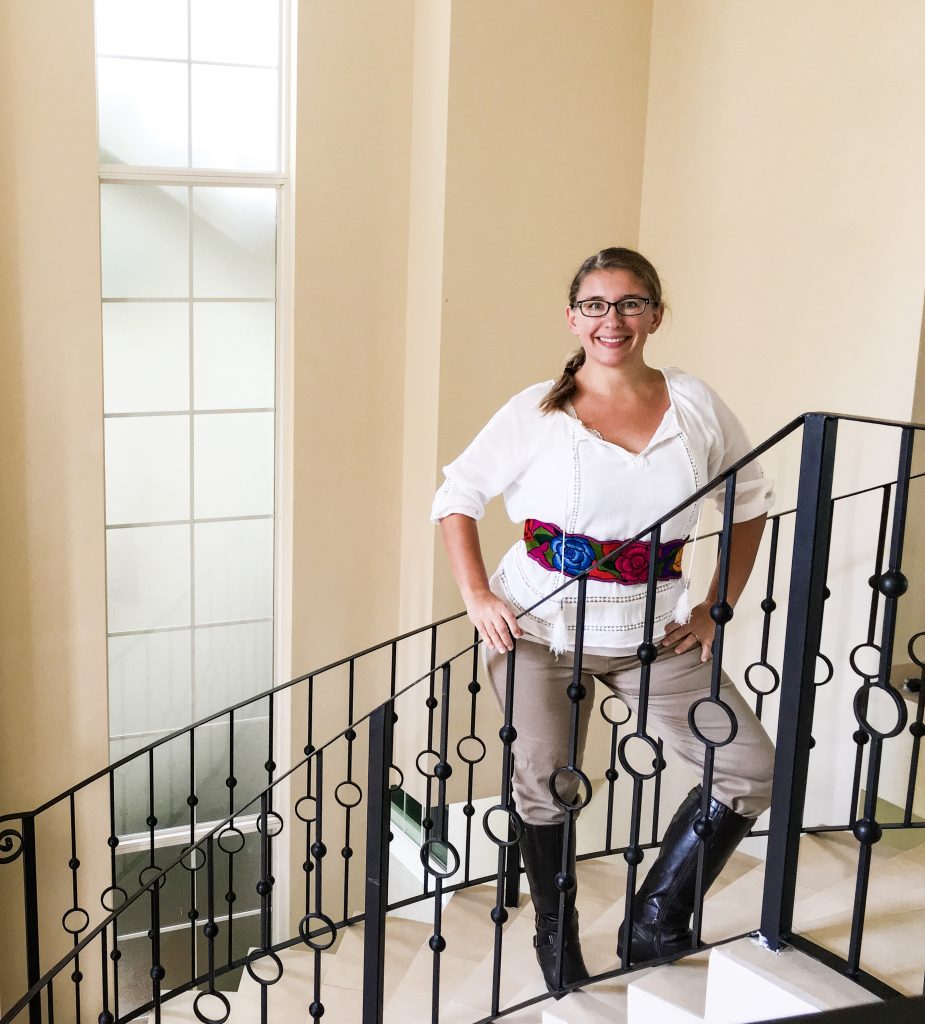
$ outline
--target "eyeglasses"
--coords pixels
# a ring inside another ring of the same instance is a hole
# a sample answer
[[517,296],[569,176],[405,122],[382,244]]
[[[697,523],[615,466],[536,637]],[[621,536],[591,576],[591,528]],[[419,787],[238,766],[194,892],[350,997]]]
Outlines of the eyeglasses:
[[573,304],[573,308],[579,309],[582,314],[588,317],[605,317],[612,306],[620,316],[637,316],[642,314],[650,303],[656,304],[653,299],[638,297],[628,297],[614,302],[609,302],[603,299],[593,298],[578,301]]

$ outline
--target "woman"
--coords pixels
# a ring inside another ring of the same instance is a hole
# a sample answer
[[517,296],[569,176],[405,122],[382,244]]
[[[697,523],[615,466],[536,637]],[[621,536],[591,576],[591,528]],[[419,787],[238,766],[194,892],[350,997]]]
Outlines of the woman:
[[[565,811],[550,797],[549,780],[556,768],[567,764],[570,704],[565,691],[572,679],[577,589],[574,585],[526,612],[605,553],[639,533],[747,453],[751,447],[738,420],[706,384],[676,369],[656,370],[645,361],[648,338],[660,327],[664,310],[658,273],[647,259],[630,249],[608,248],[585,260],[572,281],[566,313],[569,329],[582,343],[557,381],[538,384],[513,397],[450,466],[432,507],[468,614],[484,642],[488,675],[503,701],[506,653],[517,646],[514,710],[514,797],[524,825],[521,850],[536,915],[535,951],[549,989],[554,988],[557,970],[555,946],[559,893],[554,880],[562,865]],[[705,843],[704,886],[710,885],[757,816],[769,805],[773,748],[753,713],[725,675],[721,695],[734,713],[739,728],[732,743],[716,748],[709,830],[700,826],[701,788],[693,789],[670,822],[659,854],[634,898],[630,956],[635,963],[689,950],[699,840],[694,829],[711,832]],[[662,525],[654,624],[660,653],[651,666],[647,728],[700,774],[704,745],[691,733],[687,717],[691,703],[709,694],[717,576],[704,600],[690,610],[680,569],[684,541],[695,530],[697,503]],[[650,548],[636,543],[588,578],[582,668],[588,695],[580,704],[579,760],[584,743],[596,678],[636,711]],[[734,607],[751,571],[773,494],[755,462],[738,472],[726,600]],[[490,581],[480,551],[477,525],[488,499],[502,493],[512,521],[524,523],[524,537],[508,551]],[[563,987],[585,978],[573,888],[567,893],[562,961]],[[569,804],[578,792],[574,773],[564,773],[555,783],[562,802]],[[728,733],[728,718],[698,716],[698,727]],[[574,875],[574,848],[568,851],[569,874]]]

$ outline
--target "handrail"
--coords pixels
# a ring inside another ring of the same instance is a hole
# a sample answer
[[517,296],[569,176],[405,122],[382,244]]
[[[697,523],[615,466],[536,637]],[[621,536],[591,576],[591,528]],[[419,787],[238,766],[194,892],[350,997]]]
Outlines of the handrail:
[[298,684],[423,633],[463,617],[465,612],[461,611],[376,644],[359,652],[336,660],[213,713],[193,723],[164,736],[114,762],[30,811],[0,815],[0,823],[19,818],[34,817],[119,768],[159,747],[204,725],[235,712],[239,709],[284,691]]
[[[308,680],[432,629],[464,617],[464,610],[391,638],[307,672],[213,713],[191,724],[166,735],[110,764],[30,811],[0,814],[0,822],[36,816],[113,771],[190,731]],[[528,614],[547,601],[614,558],[630,544],[636,542],[681,512],[693,502],[710,495],[734,473],[759,457],[802,425],[808,415],[821,415],[829,418],[887,426],[925,430],[925,424],[911,423],[836,413],[803,413],[775,432],[726,470],[694,492],[685,500],[577,576],[569,578],[560,586],[519,614],[518,618]],[[834,497],[837,501],[873,491],[897,481],[890,481]],[[794,513],[795,508],[770,515],[769,519],[781,518]],[[473,644],[446,660],[451,661],[473,649]],[[700,539],[717,536],[720,530],[702,535]],[[910,480],[925,476],[924,472],[913,475]],[[420,678],[410,685],[420,683]]]
[[[12,1020],[73,960],[146,892],[151,892],[166,875],[197,850],[209,844],[219,832],[259,802],[266,828],[269,795],[279,786],[328,748],[375,714],[393,706],[396,700],[479,646],[483,641],[479,638],[391,694],[385,701],[350,722],[284,772],[271,780],[261,791],[198,839],[184,848],[182,853],[155,876],[150,878],[78,941],[76,935],[73,949],[34,983],[3,1019]],[[352,663],[365,656],[463,617],[463,611],[380,643],[302,675],[215,713],[191,725],[179,730],[108,766],[27,814],[1,816],[0,822],[16,818],[34,817],[133,760],[178,737],[182,737],[198,727],[340,666]],[[561,586],[520,614],[525,614],[568,587],[582,584],[594,567],[609,560],[627,545],[651,533],[689,506],[717,490],[718,486],[803,424],[807,416],[816,415],[830,419],[844,419],[881,425],[902,427],[905,431],[925,429],[925,424],[909,424],[835,414],[823,413],[800,416],[759,445],[728,469],[696,491],[682,503],[579,575],[570,578]],[[833,502],[893,486],[898,481],[889,481],[832,498]],[[796,510],[788,510],[771,516],[776,520]],[[906,481],[924,476],[920,473],[904,477]]]

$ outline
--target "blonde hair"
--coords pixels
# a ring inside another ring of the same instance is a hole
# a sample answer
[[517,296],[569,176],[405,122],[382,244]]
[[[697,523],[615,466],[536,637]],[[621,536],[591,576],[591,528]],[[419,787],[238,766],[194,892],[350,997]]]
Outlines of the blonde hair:
[[[586,259],[581,265],[573,278],[569,291],[569,305],[574,307],[580,286],[588,275],[597,271],[626,270],[641,280],[648,291],[648,296],[657,308],[662,302],[661,285],[658,274],[651,262],[634,250],[618,247],[608,247]],[[540,411],[544,414],[565,408],[577,391],[575,375],[585,361],[585,349],[579,349],[570,355],[560,376],[546,394],[539,405]]]

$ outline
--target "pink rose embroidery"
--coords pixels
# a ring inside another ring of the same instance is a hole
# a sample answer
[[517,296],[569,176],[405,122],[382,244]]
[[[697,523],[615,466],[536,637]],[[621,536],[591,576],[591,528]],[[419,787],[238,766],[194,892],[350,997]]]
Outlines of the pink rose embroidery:
[[647,582],[648,576],[650,545],[642,542],[634,542],[628,546],[613,559],[613,566],[623,584],[643,584]]

